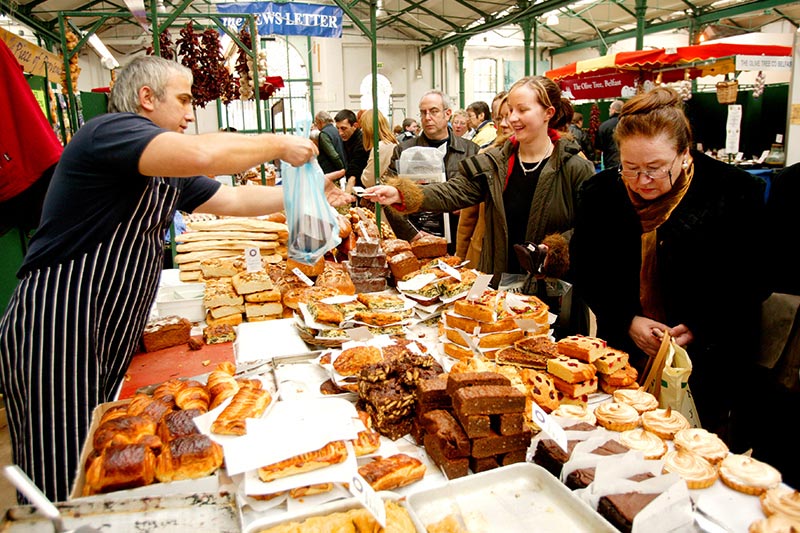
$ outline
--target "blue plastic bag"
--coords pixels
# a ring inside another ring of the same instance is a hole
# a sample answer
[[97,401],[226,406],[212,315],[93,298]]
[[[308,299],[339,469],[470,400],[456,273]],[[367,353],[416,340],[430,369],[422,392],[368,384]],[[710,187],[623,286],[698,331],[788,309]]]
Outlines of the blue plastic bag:
[[[325,180],[324,174],[315,157],[299,168],[283,163],[281,170],[286,218],[289,233],[288,244],[288,256],[295,260],[312,266],[329,251],[340,244],[338,214],[328,202],[324,192]],[[298,135],[308,138],[311,120],[301,120],[298,129]]]

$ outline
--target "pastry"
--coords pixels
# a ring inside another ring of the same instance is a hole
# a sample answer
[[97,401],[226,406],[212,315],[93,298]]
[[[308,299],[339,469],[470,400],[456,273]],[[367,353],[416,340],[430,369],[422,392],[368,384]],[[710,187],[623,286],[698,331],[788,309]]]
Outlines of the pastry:
[[340,309],[334,305],[318,301],[312,301],[307,304],[308,310],[315,322],[322,324],[338,326],[343,322],[345,318],[344,315]]
[[371,364],[379,362],[383,360],[382,352],[379,348],[372,346],[355,346],[342,351],[333,362],[334,369],[342,376],[349,376],[358,375],[362,369]]
[[96,429],[92,437],[94,451],[101,452],[106,448],[112,446],[139,444],[158,450],[162,443],[156,435],[157,423],[147,417],[127,415],[106,421]]
[[194,423],[193,419],[201,414],[199,410],[192,409],[188,410],[181,410],[168,413],[159,423],[157,431],[162,443],[166,444],[177,438],[200,433],[198,429]]
[[365,294],[358,294],[357,300],[363,304],[369,309],[376,310],[399,311],[405,309],[406,301],[398,295],[391,294],[367,293]]
[[596,376],[596,369],[593,365],[565,356],[561,356],[547,360],[547,372],[559,378],[568,383],[574,383],[583,382],[591,379]]
[[244,313],[245,309],[244,304],[240,304],[236,305],[226,305],[210,308],[206,312],[211,315],[212,318],[217,319],[223,318],[227,316],[236,314],[240,314]]
[[180,390],[175,397],[177,406],[181,409],[198,409],[203,413],[207,412],[210,402],[210,398],[206,389],[199,382],[193,381],[187,382],[186,387]]
[[133,488],[151,484],[155,480],[156,470],[156,457],[151,448],[140,444],[127,444],[110,446],[103,450],[100,455],[93,460],[86,471],[83,492],[84,496]]
[[153,399],[159,399],[167,403],[174,405],[175,403],[175,395],[182,389],[186,387],[186,382],[179,379],[171,379],[159,385],[153,390]]
[[611,374],[601,376],[601,379],[609,385],[616,387],[623,387],[628,386],[636,382],[638,375],[637,370],[628,363],[619,370]]
[[594,377],[583,381],[572,383],[567,382],[557,376],[553,376],[552,379],[556,389],[567,396],[574,397],[591,394],[597,392],[598,382],[598,378]]
[[676,449],[683,449],[699,455],[711,463],[715,465],[722,461],[728,455],[729,450],[726,444],[715,434],[701,428],[689,428],[678,431],[674,436],[674,444]]
[[776,487],[781,483],[782,479],[781,473],[769,464],[757,460],[746,455],[736,454],[729,454],[719,465],[719,475],[723,482],[732,489],[751,495],[761,495],[769,489]]
[[330,492],[333,488],[333,482],[328,482],[326,483],[322,483],[293,488],[289,492],[289,496],[294,499]]
[[355,321],[374,326],[384,326],[401,323],[409,316],[403,312],[375,311],[361,311],[356,313],[353,318]]
[[148,418],[158,424],[167,413],[172,411],[173,405],[158,399],[153,398],[145,394],[135,394],[128,405],[127,414],[133,416],[140,416]]
[[218,469],[223,463],[223,451],[221,446],[211,440],[208,436],[200,434],[194,434],[175,438],[166,445],[157,459],[155,475],[160,482],[168,482],[187,479],[196,479],[210,475]]
[[219,325],[236,326],[243,322],[243,315],[240,313],[230,315],[219,318],[214,318],[209,311],[207,312],[205,321],[208,327],[219,326]]
[[408,485],[423,478],[426,468],[419,459],[401,453],[384,458],[377,459],[358,468],[358,472],[369,484],[376,491],[390,490]]
[[658,406],[658,401],[655,396],[640,388],[635,390],[631,389],[621,389],[614,392],[612,396],[614,400],[619,403],[625,403],[633,407],[641,414],[646,411],[650,411],[656,409]]
[[207,281],[205,285],[203,303],[208,310],[216,307],[240,305],[244,302],[242,296],[236,293],[229,278],[223,278],[221,279],[215,279]]
[[234,289],[237,294],[243,295],[271,290],[274,286],[272,280],[266,271],[262,271],[240,272],[235,274],[231,279],[232,284]]
[[573,335],[561,339],[557,341],[558,350],[560,354],[586,362],[591,363],[602,356],[607,345],[605,341],[599,338],[580,335]]
[[679,431],[690,427],[688,420],[679,412],[671,409],[671,406],[666,409],[656,409],[642,413],[641,418],[642,426],[646,429],[665,439],[672,440],[675,434]]
[[620,433],[619,440],[623,445],[632,450],[639,451],[643,453],[645,459],[660,459],[667,451],[667,446],[663,439],[652,433],[641,428],[635,428]]
[[[235,341],[236,337],[236,332],[232,325],[226,324],[218,324],[216,325],[208,325],[203,330],[203,339],[206,344],[216,344]],[[241,315],[239,315],[239,319],[241,322]]]
[[585,406],[564,404],[565,405],[559,405],[554,411],[550,413],[552,416],[556,416],[564,418],[569,418],[584,421],[592,424],[596,424],[596,418],[593,412]]
[[288,533],[303,532],[310,533],[323,531],[328,532],[385,531],[395,533],[415,533],[417,530],[406,508],[393,501],[385,500],[384,505],[386,512],[386,529],[382,528],[366,508],[359,507],[343,512],[337,512],[319,516],[313,516],[306,518],[300,522],[294,521],[259,530],[263,533]]
[[513,346],[509,346],[499,350],[496,355],[495,360],[500,364],[506,364],[524,368],[529,368],[542,370],[546,369],[547,359],[546,355],[520,350]]
[[278,318],[282,315],[283,307],[280,302],[276,301],[272,302],[255,303],[249,302],[245,303],[245,315],[249,321],[267,320],[273,318]]
[[796,522],[800,522],[800,492],[789,487],[780,485],[776,487],[769,489],[759,496],[762,509],[767,516],[779,514],[789,517]]
[[797,533],[800,529],[800,521],[785,515],[780,514],[776,514],[763,519],[757,520],[750,524],[748,529],[748,533]]
[[684,450],[674,450],[667,453],[664,459],[663,471],[675,473],[681,476],[686,482],[689,489],[701,489],[709,487],[714,484],[718,477],[716,469],[707,461],[700,456]]
[[593,361],[593,362],[599,373],[607,375],[612,374],[626,366],[629,360],[629,355],[625,352],[608,347],[602,351],[602,355]]
[[600,404],[596,407],[594,412],[598,424],[612,431],[624,431],[636,428],[639,424],[640,418],[639,413],[631,406],[614,402],[608,402]]
[[262,291],[245,294],[244,296],[245,303],[257,303],[276,302],[280,302],[282,297],[281,292],[276,288],[273,289]]
[[[526,388],[528,396],[541,408],[548,413],[559,407],[559,403],[554,383],[552,377],[545,373],[530,369],[522,369],[519,374]],[[527,405],[526,412],[528,412]]]
[[259,479],[264,482],[268,482],[285,477],[322,468],[344,462],[347,458],[347,450],[343,441],[332,441],[322,448],[314,451],[305,453],[268,465],[259,468],[258,473]]
[[241,387],[233,397],[230,403],[225,407],[217,418],[212,424],[211,429],[213,433],[224,435],[246,435],[246,418],[259,418],[269,405],[272,399],[271,395],[268,390],[249,387]]

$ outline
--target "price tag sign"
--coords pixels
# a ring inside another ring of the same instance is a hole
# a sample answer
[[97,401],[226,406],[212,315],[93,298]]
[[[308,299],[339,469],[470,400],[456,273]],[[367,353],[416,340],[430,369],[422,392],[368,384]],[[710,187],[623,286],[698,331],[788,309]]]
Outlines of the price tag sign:
[[563,428],[557,423],[534,402],[532,402],[532,419],[541,429],[545,433],[557,443],[564,451],[568,453],[568,442],[566,434]]
[[373,338],[372,334],[367,327],[362,326],[360,327],[351,328],[346,330],[347,335],[354,341],[360,341],[365,342]]
[[456,330],[462,338],[467,344],[470,349],[478,360],[484,360],[485,358],[476,345],[470,337],[465,331],[461,330]]
[[476,300],[485,292],[489,285],[493,276],[490,274],[479,274],[477,277],[475,282],[468,293],[466,299],[470,301]]
[[438,268],[450,276],[454,278],[460,282],[462,280],[460,272],[456,269],[444,262],[440,260],[438,263]]
[[297,267],[296,267],[292,269],[292,271],[298,278],[308,286],[313,286],[314,282],[307,276]]
[[383,501],[369,484],[363,478],[360,474],[355,473],[349,485],[349,490],[356,498],[372,515],[382,528],[386,528],[386,511]]
[[368,241],[372,241],[371,237],[370,236],[367,231],[366,227],[363,221],[359,221],[358,223],[358,227],[361,232],[363,237]]
[[263,270],[261,256],[259,248],[255,247],[249,247],[244,250],[246,268],[247,272],[255,272]]

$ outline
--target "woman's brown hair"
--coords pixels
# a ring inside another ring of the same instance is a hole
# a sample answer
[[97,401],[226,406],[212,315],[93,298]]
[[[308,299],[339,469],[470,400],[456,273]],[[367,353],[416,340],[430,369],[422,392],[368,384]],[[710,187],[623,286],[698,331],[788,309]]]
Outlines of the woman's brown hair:
[[528,76],[516,81],[508,92],[510,93],[516,89],[525,86],[534,91],[540,103],[546,107],[553,107],[555,111],[549,122],[549,127],[556,130],[561,129],[570,123],[574,110],[572,105],[568,99],[562,97],[561,90],[557,84],[548,78],[543,76]]
[[[363,135],[362,134],[364,148],[368,151],[372,150],[373,140],[373,109],[364,110],[359,120]],[[382,112],[378,111],[378,121],[379,127],[378,134],[379,140],[396,144],[397,140]]]
[[681,153],[692,145],[692,136],[691,127],[684,111],[683,101],[675,90],[667,87],[658,87],[648,92],[637,95],[625,103],[622,108],[619,121],[614,131],[614,139],[619,147],[620,142],[631,136],[656,137],[663,135],[672,140],[678,153]]

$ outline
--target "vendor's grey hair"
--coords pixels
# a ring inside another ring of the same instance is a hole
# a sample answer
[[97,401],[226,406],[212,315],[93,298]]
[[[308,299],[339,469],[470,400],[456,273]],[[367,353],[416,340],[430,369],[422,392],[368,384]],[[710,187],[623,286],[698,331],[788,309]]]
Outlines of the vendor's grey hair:
[[420,99],[420,101],[426,97],[430,95],[437,95],[441,98],[443,109],[443,111],[450,109],[452,105],[449,96],[445,94],[439,90],[430,90],[425,92]]
[[156,98],[160,100],[164,97],[170,77],[176,74],[184,75],[192,84],[193,78],[191,70],[176,62],[153,56],[143,56],[135,59],[119,71],[116,81],[110,95],[109,112],[127,112],[138,113],[141,108],[139,101],[139,90],[144,86],[149,86],[153,91]]

